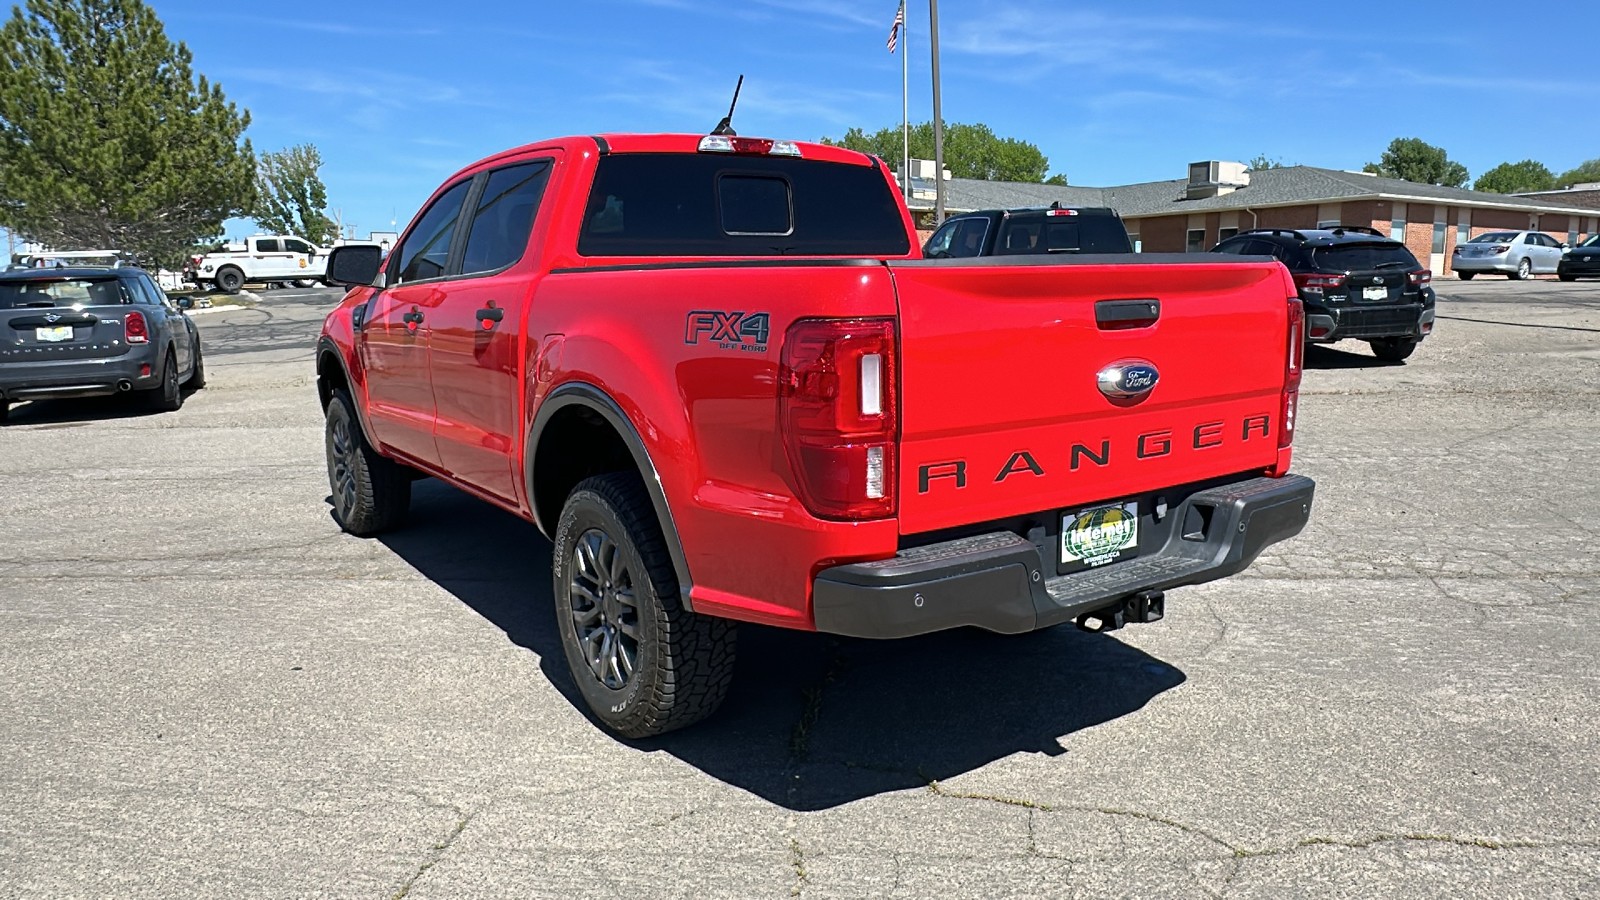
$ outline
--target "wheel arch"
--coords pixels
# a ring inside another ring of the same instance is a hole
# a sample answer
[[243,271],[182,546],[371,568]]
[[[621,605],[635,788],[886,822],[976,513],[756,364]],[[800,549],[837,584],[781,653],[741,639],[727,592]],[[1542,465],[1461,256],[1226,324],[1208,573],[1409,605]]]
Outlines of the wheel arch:
[[[618,470],[618,463],[629,463],[639,475],[648,494],[679,584],[680,602],[691,611],[690,591],[692,582],[681,540],[657,469],[639,433],[622,408],[604,389],[584,382],[569,382],[555,389],[541,403],[530,432],[524,455],[524,482],[535,525],[552,540],[564,500],[574,485],[589,475]],[[584,464],[553,468],[559,465],[554,443],[545,443],[576,435],[590,452],[577,456]],[[606,445],[613,438],[616,446]]]

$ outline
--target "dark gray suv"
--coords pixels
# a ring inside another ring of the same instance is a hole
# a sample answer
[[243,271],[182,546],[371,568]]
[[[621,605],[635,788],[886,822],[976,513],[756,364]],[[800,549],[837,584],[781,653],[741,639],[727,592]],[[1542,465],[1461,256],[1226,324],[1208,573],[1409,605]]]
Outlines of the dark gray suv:
[[0,421],[5,418],[12,403],[34,399],[86,397],[136,391],[154,410],[171,411],[183,405],[183,389],[203,388],[205,379],[200,337],[194,324],[142,269],[120,267],[10,268],[0,274]]

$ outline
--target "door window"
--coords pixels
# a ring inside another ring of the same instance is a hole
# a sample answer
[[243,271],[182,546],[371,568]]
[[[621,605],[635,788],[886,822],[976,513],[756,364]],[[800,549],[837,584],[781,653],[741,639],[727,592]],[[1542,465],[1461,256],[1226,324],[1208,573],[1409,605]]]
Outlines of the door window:
[[467,179],[455,184],[421,215],[396,253],[395,283],[405,283],[445,276],[453,238],[471,180]]
[[311,247],[304,242],[296,239],[284,239],[283,244],[284,248],[287,252],[309,254],[312,252]]
[[520,260],[525,252],[537,210],[552,168],[548,161],[541,160],[497,170],[489,174],[473,215],[463,257],[462,274],[486,273],[503,270]]
[[256,251],[259,253],[274,253],[281,252],[281,248],[279,239],[273,238],[271,239],[259,239],[256,243]]

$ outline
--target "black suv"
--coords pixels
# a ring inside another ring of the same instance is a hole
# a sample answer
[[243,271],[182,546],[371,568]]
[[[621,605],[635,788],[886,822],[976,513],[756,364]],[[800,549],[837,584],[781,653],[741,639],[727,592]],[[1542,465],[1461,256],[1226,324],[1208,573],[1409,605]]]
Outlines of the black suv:
[[1329,229],[1261,229],[1242,232],[1219,243],[1211,252],[1276,258],[1288,268],[1304,305],[1307,341],[1327,344],[1349,338],[1367,340],[1377,358],[1394,363],[1406,359],[1434,327],[1436,298],[1431,284],[1431,271],[1421,266],[1404,244],[1366,226],[1340,226]]
[[1084,207],[1063,207],[1057,204],[1047,208],[998,209],[972,212],[949,218],[925,243],[923,253],[926,258],[950,258],[1018,254],[1066,253],[1075,254],[1124,254],[1134,252],[1120,215],[1108,208]]

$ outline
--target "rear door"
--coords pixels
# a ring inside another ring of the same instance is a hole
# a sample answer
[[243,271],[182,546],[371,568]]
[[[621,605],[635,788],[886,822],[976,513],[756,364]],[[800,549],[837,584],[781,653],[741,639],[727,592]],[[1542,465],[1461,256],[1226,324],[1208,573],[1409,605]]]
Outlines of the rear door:
[[110,358],[127,353],[124,315],[134,307],[135,296],[113,275],[33,278],[0,284],[0,363],[67,362]]
[[152,338],[158,340],[164,335],[171,340],[175,359],[180,371],[187,371],[191,364],[193,347],[192,340],[182,315],[148,277],[135,276],[127,280],[135,298],[135,308],[147,317]]
[[[1288,309],[1294,288],[1280,264],[1145,254],[1126,264],[1074,257],[891,262],[900,307],[901,375],[900,523],[905,532],[920,532],[992,519],[1067,509],[1230,474],[1258,471],[1276,465],[1288,340]],[[1157,373],[1155,387],[1142,398],[1122,399],[1101,391],[1101,375],[1120,366],[1147,365]]]
[[527,301],[540,274],[534,268],[535,253],[529,251],[530,238],[544,192],[557,160],[552,150],[479,176],[480,186],[469,199],[469,216],[458,275],[442,286],[444,296],[428,321],[430,366],[436,404],[435,437],[442,468],[459,479],[508,502],[516,502],[520,477],[512,461],[521,419],[520,342]]
[[430,375],[427,350],[432,318],[446,296],[444,289],[462,212],[471,183],[470,177],[451,184],[420,214],[387,262],[386,287],[372,296],[358,343],[367,377],[368,413],[374,435],[386,447],[433,467],[439,463],[434,434],[436,406]]
[[1423,268],[1405,246],[1394,242],[1363,242],[1314,247],[1310,250],[1313,267],[1320,272],[1341,272],[1347,275],[1342,297],[1339,288],[1327,289],[1326,299],[1331,302],[1343,300],[1359,305],[1414,303],[1420,301],[1418,285],[1412,281],[1412,273]]

